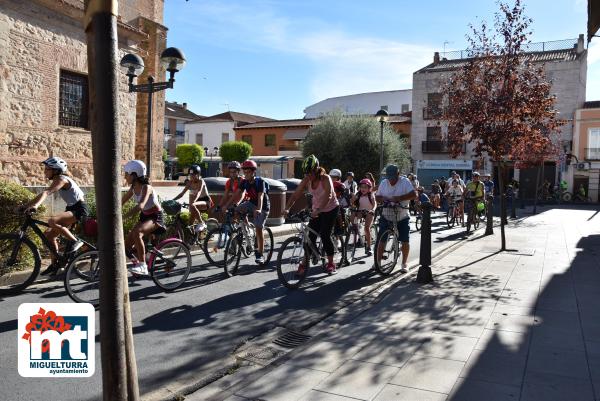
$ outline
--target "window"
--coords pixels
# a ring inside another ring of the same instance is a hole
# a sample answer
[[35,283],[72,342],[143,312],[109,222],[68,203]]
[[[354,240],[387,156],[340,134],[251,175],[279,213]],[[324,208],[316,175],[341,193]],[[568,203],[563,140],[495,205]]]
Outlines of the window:
[[265,146],[270,147],[272,147],[276,145],[276,135],[274,134],[269,134],[265,135]]
[[87,76],[62,70],[60,71],[59,94],[59,124],[65,126],[78,127],[88,129],[88,112],[89,108],[88,85],[88,81]]
[[409,111],[409,104],[402,104],[401,107],[401,113],[404,113]]
[[433,126],[431,127],[427,127],[427,140],[428,142],[433,141],[442,141],[442,136],[441,127],[439,126]]
[[252,136],[250,135],[242,135],[241,139],[242,141],[247,143],[251,145],[252,145]]
[[229,133],[222,133],[222,136],[221,143],[224,143],[229,141]]
[[600,128],[590,128],[588,131],[588,143],[587,156],[586,154],[588,160],[600,160]]
[[429,93],[428,96],[427,100],[427,104],[428,108],[433,109],[439,109],[441,108],[442,98],[442,94],[440,93]]
[[200,145],[201,147],[203,144],[203,135],[202,133],[198,133],[197,135],[196,133],[196,144]]

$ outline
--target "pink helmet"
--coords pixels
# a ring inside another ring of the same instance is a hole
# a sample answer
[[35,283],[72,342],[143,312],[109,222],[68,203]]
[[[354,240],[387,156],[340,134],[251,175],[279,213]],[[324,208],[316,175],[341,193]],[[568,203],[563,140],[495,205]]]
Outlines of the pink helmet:
[[373,184],[370,179],[364,178],[359,183],[359,185],[366,185],[371,188],[373,185]]

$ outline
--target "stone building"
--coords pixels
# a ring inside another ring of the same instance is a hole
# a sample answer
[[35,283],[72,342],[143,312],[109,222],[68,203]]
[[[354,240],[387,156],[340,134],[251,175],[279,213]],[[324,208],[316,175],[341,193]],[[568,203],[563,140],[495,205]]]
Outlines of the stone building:
[[[24,185],[37,185],[45,183],[39,162],[52,155],[60,156],[68,162],[72,175],[85,186],[93,183],[91,136],[89,128],[86,36],[83,28],[84,0],[0,0],[0,178],[13,180]],[[159,57],[166,44],[166,28],[162,25],[164,0],[120,0],[119,6],[118,30],[120,55],[130,52],[139,54],[145,61],[145,72],[137,79],[144,83],[149,73],[159,80],[165,77]],[[127,78],[123,73],[119,86],[119,122],[122,139],[121,148],[123,161],[133,158],[145,159],[147,108],[147,94],[128,93]],[[153,136],[154,172],[162,172],[161,158],[163,134],[164,91],[154,95]]]
[[[441,86],[453,71],[459,68],[467,62],[468,53],[464,51],[457,51],[443,54],[435,53],[433,63],[413,73],[412,107],[413,106],[411,134],[411,155],[421,183],[428,185],[433,179],[441,176],[448,177],[452,169],[462,174],[464,178],[469,178],[473,170],[492,172],[491,162],[486,159],[475,159],[469,146],[465,145],[463,153],[456,159],[450,158],[447,141],[447,124],[440,120],[443,101],[440,91]],[[573,139],[573,122],[576,110],[584,105],[586,90],[587,55],[582,34],[578,39],[573,39],[529,44],[523,55],[533,62],[543,64],[547,78],[553,81],[552,91],[557,97],[556,106],[560,117],[569,121],[562,129],[561,140],[562,154],[571,152]],[[557,160],[546,163],[544,176],[552,182],[556,182],[560,176],[572,183],[573,173]],[[510,171],[523,184],[532,184],[523,186],[525,196],[533,196],[536,169]]]

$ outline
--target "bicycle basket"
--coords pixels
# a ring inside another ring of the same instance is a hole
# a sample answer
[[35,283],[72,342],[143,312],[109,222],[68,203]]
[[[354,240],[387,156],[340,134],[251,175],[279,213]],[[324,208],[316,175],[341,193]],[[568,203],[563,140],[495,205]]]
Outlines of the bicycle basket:
[[174,215],[178,214],[181,210],[182,206],[176,201],[172,200],[168,200],[161,203],[162,207],[164,211],[165,211],[167,215]]
[[399,221],[403,216],[403,208],[396,206],[392,206],[394,207],[383,207],[382,210],[382,215],[386,220],[391,221]]

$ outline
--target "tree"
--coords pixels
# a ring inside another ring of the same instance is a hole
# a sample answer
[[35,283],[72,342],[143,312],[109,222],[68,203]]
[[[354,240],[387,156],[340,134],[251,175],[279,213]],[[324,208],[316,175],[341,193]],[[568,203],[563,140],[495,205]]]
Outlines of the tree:
[[176,156],[178,159],[178,164],[180,168],[190,167],[193,164],[200,164],[204,157],[204,150],[197,144],[181,144],[176,146]]
[[243,141],[233,141],[229,142],[226,142],[221,145],[219,150],[219,154],[221,157],[223,162],[237,161],[241,162],[247,160],[251,155],[253,150],[251,145]]
[[[338,112],[325,115],[310,130],[302,146],[302,150],[304,157],[313,154],[319,159],[321,165],[327,169],[338,168],[344,172],[353,171],[357,177],[363,178],[366,172],[370,172],[377,176],[379,172],[380,138],[380,124],[373,116],[346,116]],[[410,166],[410,157],[405,141],[388,125],[384,125],[384,164],[396,163],[403,170],[407,170]]]
[[496,13],[493,31],[483,21],[478,29],[471,25],[472,34],[468,36],[470,57],[465,64],[451,75],[442,89],[446,104],[442,118],[448,122],[448,141],[453,158],[459,154],[463,143],[472,143],[476,158],[486,154],[499,169],[499,180],[501,199],[501,250],[506,250],[506,242],[504,229],[505,211],[504,187],[507,167],[515,162],[532,164],[556,154],[560,128],[565,122],[558,119],[555,107],[555,96],[551,94],[551,82],[546,79],[542,64],[534,65],[523,49],[529,41],[531,20],[525,16],[521,0],[516,0],[512,7],[505,3],[499,3],[500,11]]

